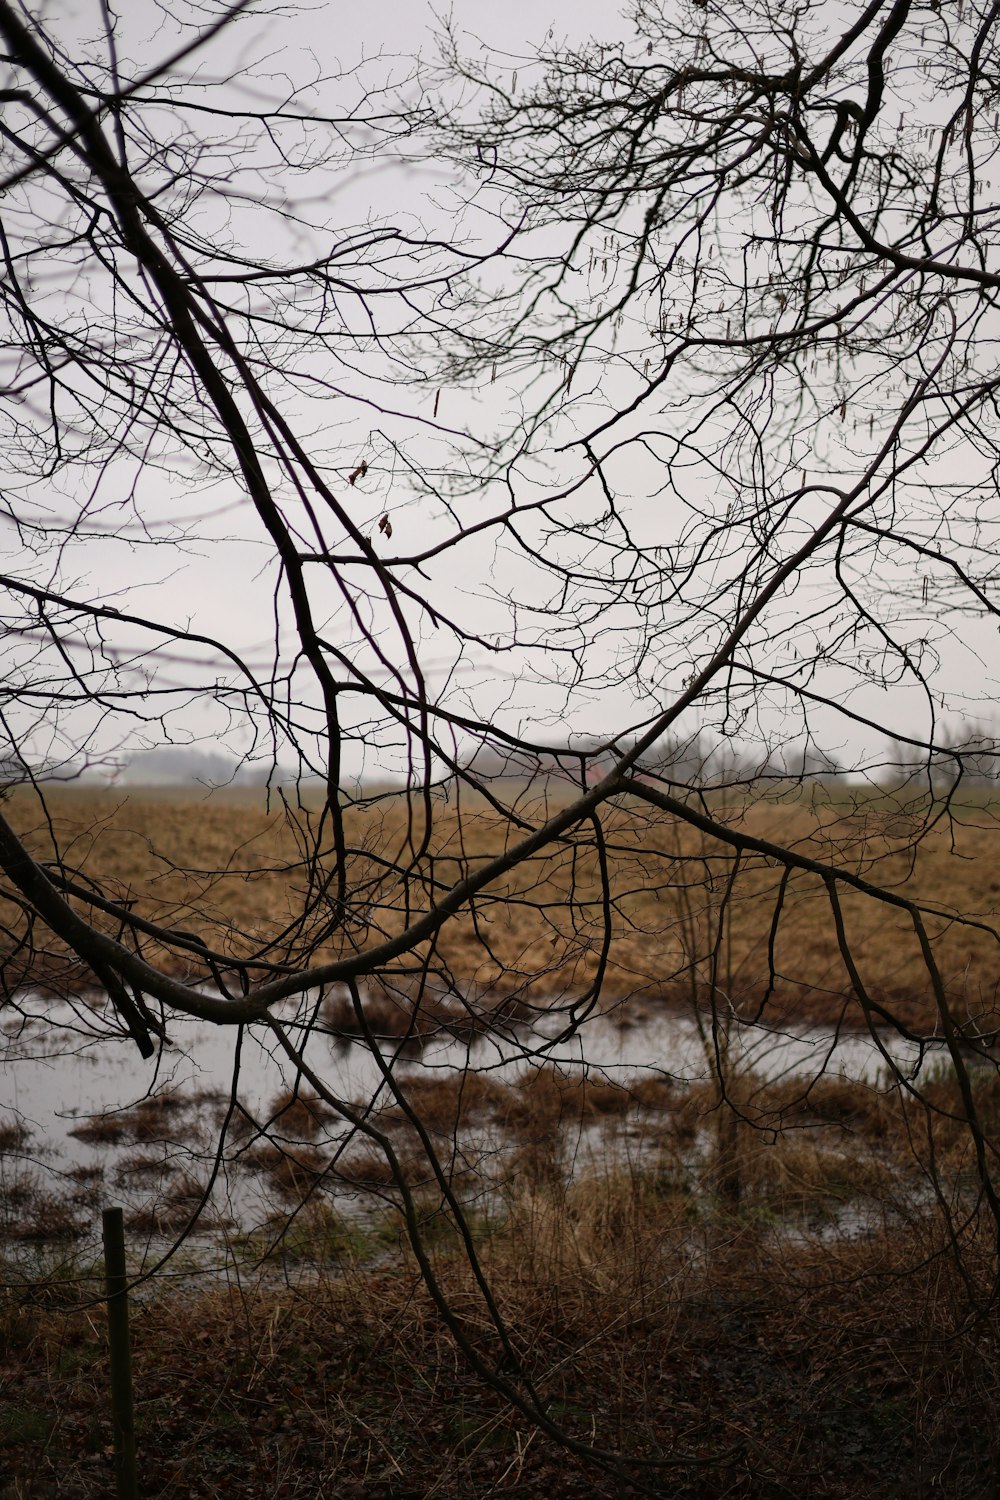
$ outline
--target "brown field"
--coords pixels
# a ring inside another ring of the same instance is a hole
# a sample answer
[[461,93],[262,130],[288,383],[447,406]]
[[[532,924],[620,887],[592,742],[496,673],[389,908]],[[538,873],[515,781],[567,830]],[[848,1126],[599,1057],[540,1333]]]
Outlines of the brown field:
[[[331,867],[331,854],[307,810],[289,816],[247,796],[206,798],[56,789],[47,796],[47,818],[23,792],[8,798],[9,814],[35,854],[52,859],[54,834],[64,868],[153,921],[191,933],[222,955],[301,965],[343,957],[355,940],[369,948],[404,925],[399,879],[385,875],[372,853],[404,860],[421,827],[409,828],[402,797],[348,813],[349,886],[370,901],[365,932],[336,930],[319,890]],[[789,1020],[863,1024],[841,953],[825,886],[815,874],[795,874],[787,885],[773,939],[773,974],[767,953],[781,887],[780,872],[766,857],[745,856],[734,880],[732,850],[667,816],[650,814],[636,804],[606,809],[603,820],[612,895],[612,937],[602,992],[604,1006],[627,1000],[655,1005],[715,999],[748,1015],[763,1004]],[[800,795],[714,811],[733,829],[780,842],[934,909],[927,926],[948,1000],[959,1018],[988,1031],[1000,1021],[996,927],[1000,903],[997,809],[976,803],[934,823],[923,804],[841,788],[825,798]],[[489,888],[418,954],[439,974],[437,999],[425,995],[414,1022],[414,984],[385,973],[380,1025],[430,1027],[462,1016],[440,987],[478,996],[478,1006],[541,1007],[585,988],[596,976],[604,918],[592,831],[584,826],[568,841],[537,856]],[[928,1033],[941,1027],[930,983],[908,914],[848,890],[841,895],[846,932],[867,996],[907,1025]],[[518,835],[507,821],[479,804],[458,817],[453,807],[438,807],[428,855],[410,872],[410,913],[425,909],[427,880],[448,884],[506,848]],[[65,956],[36,929],[33,948],[16,949],[11,938],[24,933],[23,917],[5,901],[9,982],[61,975]],[[190,979],[207,977],[196,956],[141,938],[144,953]],[[980,918],[991,931],[963,926],[959,917]]]

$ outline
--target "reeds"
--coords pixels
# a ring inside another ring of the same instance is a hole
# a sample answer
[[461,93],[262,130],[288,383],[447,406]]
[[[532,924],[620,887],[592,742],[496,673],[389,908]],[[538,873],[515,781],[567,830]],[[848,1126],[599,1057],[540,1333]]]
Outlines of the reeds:
[[311,1146],[288,1148],[262,1143],[244,1153],[241,1160],[245,1166],[265,1175],[271,1187],[281,1198],[292,1201],[301,1201],[316,1185],[327,1167],[328,1159],[323,1153]]
[[15,1121],[11,1123],[0,1125],[0,1155],[14,1154],[22,1152],[30,1139],[31,1133],[27,1126],[21,1121]]
[[271,1102],[269,1110],[272,1131],[295,1140],[302,1141],[315,1139],[325,1124],[335,1117],[330,1109],[312,1091],[300,1088],[283,1090]]
[[10,1242],[51,1246],[80,1237],[85,1227],[77,1204],[68,1196],[51,1191],[42,1185],[38,1172],[30,1167],[4,1171],[0,1181],[0,1208],[3,1237]]
[[127,1109],[89,1117],[69,1131],[70,1135],[90,1145],[99,1146],[119,1145],[127,1142],[193,1144],[201,1137],[201,1127],[197,1121],[183,1118],[193,1099],[182,1095],[165,1094],[150,1097]]
[[203,1232],[219,1227],[220,1223],[232,1223],[211,1210],[202,1216],[201,1207],[205,1198],[205,1184],[192,1174],[182,1173],[160,1188],[154,1197],[126,1212],[125,1223],[133,1233],[160,1236],[170,1236],[189,1230]]

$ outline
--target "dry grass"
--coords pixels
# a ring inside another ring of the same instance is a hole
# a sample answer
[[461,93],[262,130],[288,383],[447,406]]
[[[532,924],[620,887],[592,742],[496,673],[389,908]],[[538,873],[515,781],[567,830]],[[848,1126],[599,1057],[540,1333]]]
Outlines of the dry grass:
[[30,1168],[6,1170],[0,1180],[0,1205],[3,1237],[12,1242],[54,1245],[78,1238],[84,1231],[78,1204],[73,1197],[52,1192],[42,1186],[38,1173]]
[[68,1133],[90,1145],[119,1145],[125,1142],[194,1144],[201,1136],[201,1128],[196,1120],[184,1120],[183,1115],[191,1100],[173,1095],[158,1095],[144,1100],[128,1109],[88,1118]]
[[273,1130],[282,1136],[287,1136],[301,1141],[314,1139],[323,1127],[334,1117],[331,1111],[313,1092],[303,1089],[283,1091],[272,1100],[269,1110]]
[[723,1091],[717,1079],[702,1080],[672,1093],[673,1115],[679,1133],[688,1134],[708,1118],[722,1114],[736,1115],[749,1128],[772,1137],[790,1131],[799,1132],[809,1128],[854,1138],[865,1151],[882,1142],[899,1116],[901,1100],[898,1090],[825,1074],[814,1078],[792,1077],[769,1080],[748,1069],[729,1076]]
[[129,1139],[130,1132],[117,1114],[91,1116],[68,1132],[70,1136],[92,1145],[117,1145]]
[[[141,1300],[132,1313],[142,1491],[153,1500],[238,1494],[250,1500],[336,1495],[339,1500],[402,1500],[403,1495],[455,1500],[627,1499],[639,1478],[673,1500],[775,1500],[792,1495],[828,1500],[878,1500],[891,1493],[977,1500],[993,1491],[998,1455],[992,1414],[1000,1397],[1000,1356],[975,1313],[990,1305],[992,1266],[987,1226],[973,1223],[963,1237],[961,1269],[933,1224],[920,1222],[838,1244],[777,1238],[752,1221],[710,1220],[654,1176],[624,1172],[582,1181],[566,1192],[522,1185],[502,1218],[476,1227],[477,1240],[522,1366],[550,1417],[580,1448],[569,1452],[540,1434],[499,1395],[471,1377],[426,1290],[382,1248],[365,1262],[325,1206],[312,1207],[313,1230],[331,1258],[330,1271],[280,1285],[240,1283]],[[8,1482],[56,1487],[65,1500],[102,1500],[112,1486],[103,1330],[92,1309],[67,1309],[66,1285],[48,1304],[0,1292],[0,1332],[16,1398],[0,1392]],[[434,1264],[464,1335],[479,1357],[519,1382],[512,1359],[503,1356],[466,1265],[445,1235],[437,1237]],[[644,1471],[626,1458],[610,1472],[586,1461],[586,1449],[594,1444],[666,1466]]]
[[265,1174],[272,1188],[280,1197],[290,1201],[301,1200],[316,1184],[322,1176],[328,1164],[328,1157],[314,1147],[306,1146],[291,1149],[269,1144],[261,1144],[245,1152],[241,1158],[243,1164],[258,1172]]
[[328,1030],[334,1035],[352,1039],[365,1036],[366,1032],[380,1039],[410,1039],[423,1042],[446,1033],[453,1034],[466,1024],[462,1011],[457,1004],[447,1002],[440,997],[409,995],[404,992],[392,993],[384,990],[365,994],[362,1004],[363,1022],[349,997],[343,995],[331,996],[323,1006],[323,1020]]
[[66,1172],[66,1176],[72,1181],[82,1186],[95,1182],[99,1183],[103,1181],[105,1176],[105,1169],[103,1165],[87,1165],[77,1164],[69,1167]]
[[96,1219],[97,1211],[106,1204],[105,1171],[103,1166],[78,1166],[70,1168],[65,1174],[67,1180],[66,1197],[77,1209],[85,1210]]
[[503,1124],[514,1133],[523,1136],[610,1116],[619,1116],[629,1112],[636,1097],[630,1089],[599,1079],[566,1073],[551,1065],[525,1072],[510,1089],[499,1116]]
[[131,1138],[138,1142],[159,1142],[193,1143],[199,1137],[199,1127],[195,1121],[182,1121],[181,1117],[187,1106],[187,1100],[174,1095],[159,1095],[144,1100],[130,1109],[120,1113],[118,1118],[125,1126]]
[[[64,790],[49,794],[51,817],[65,860],[129,899],[142,915],[194,933],[223,951],[246,953],[277,937],[300,904],[305,877],[294,830],[247,798],[200,800]],[[728,823],[937,905],[943,914],[929,926],[950,1000],[959,1015],[988,1030],[999,1021],[996,939],[953,926],[950,913],[996,918],[1000,893],[993,857],[997,820],[991,806],[969,807],[964,818],[925,830],[926,809],[859,793],[853,804],[842,789],[839,802],[757,802],[723,812]],[[382,1035],[430,1034],[441,1026],[470,1027],[507,1012],[514,1020],[594,976],[602,919],[595,850],[585,831],[574,850],[547,850],[481,895],[474,915],[461,913],[442,931],[435,958],[467,993],[481,996],[470,1012],[444,999],[389,990],[370,996],[372,1027]],[[632,804],[606,810],[605,827],[616,911],[604,998],[642,997],[650,1004],[688,1003],[692,996],[691,959],[705,959],[731,861],[723,846]],[[770,1015],[861,1023],[837,944],[823,883],[806,874],[791,879],[773,953],[781,980],[770,990],[766,954],[780,873],[766,862],[748,856],[731,897],[724,980],[727,996],[747,1015],[767,999]],[[848,892],[843,897],[845,923],[870,996],[911,1023],[932,1031],[938,1022],[916,940],[906,916]],[[405,846],[406,808],[391,801],[375,810],[348,812],[352,885],[371,894],[376,924],[384,933],[399,930],[395,883],[370,860],[369,849]],[[504,849],[513,832],[501,817],[479,806],[459,821],[453,809],[440,811],[431,842],[435,881],[448,881]],[[322,905],[281,952],[327,958],[341,954]],[[11,816],[40,856],[52,853],[47,827],[27,797],[19,793],[10,800]],[[344,1000],[334,1000],[329,1016],[335,1029],[355,1035],[358,1021]],[[195,956],[176,954],[166,961],[195,978],[200,970]],[[707,999],[703,961],[693,990]],[[12,910],[4,915],[15,932],[21,919]]]
[[[423,1074],[397,1081],[409,1108],[416,1113],[425,1127],[433,1132],[448,1134],[481,1121],[493,1119],[504,1110],[509,1093],[507,1086],[492,1079],[487,1073],[443,1071],[435,1074]],[[380,1116],[380,1123],[392,1124],[406,1121],[407,1116],[401,1105],[392,1105],[383,1110]]]
[[[402,1078],[406,1098],[441,1146],[463,1131],[484,1156],[484,1177],[462,1184],[463,1151],[441,1152],[472,1202],[470,1225],[516,1349],[550,1414],[576,1438],[671,1462],[655,1485],[679,1500],[881,1497],[888,1472],[900,1494],[987,1495],[1000,1469],[990,1413],[1000,1398],[1000,1360],[981,1316],[995,1294],[995,1248],[979,1199],[964,1096],[947,1066],[924,1071],[920,1098],[831,1077],[769,1082],[749,1072],[687,1088],[649,1077],[629,1088],[544,1065],[505,1083],[485,1072]],[[331,1177],[391,1203],[394,1193],[385,1158],[358,1144],[337,1162],[312,1144],[327,1121],[321,1102],[302,1090],[271,1101],[272,1135],[239,1154],[296,1214],[284,1240],[303,1261],[334,1265],[337,1274],[277,1293],[242,1287],[143,1307],[136,1332],[148,1494],[356,1497],[627,1496],[635,1468],[610,1477],[543,1440],[506,1403],[470,1378],[438,1313],[385,1223],[370,1217],[348,1232],[324,1193]],[[176,921],[235,953],[276,935],[303,881],[289,831],[245,804],[202,809],[135,797],[125,807],[71,794],[53,799],[61,839],[87,870],[133,893],[146,914]],[[473,1032],[491,1020],[521,1021],[562,989],[592,977],[601,916],[592,848],[582,842],[571,864],[560,849],[517,872],[442,935],[436,959],[472,997],[461,1007],[441,988],[372,990],[364,1004],[370,1029],[392,1039]],[[622,1023],[662,1006],[706,1000],[704,945],[718,918],[720,851],[628,807],[608,813],[607,831],[617,905],[606,998],[622,997]],[[746,807],[734,820],[928,898],[945,890],[955,909],[995,911],[990,814],[948,836],[935,831],[913,871],[903,853],[909,832],[876,810]],[[80,1500],[107,1493],[108,1469],[85,1461],[106,1446],[94,1373],[100,1350],[83,1323],[7,1302],[11,1346],[32,1373],[26,1407],[40,1418],[46,1441],[20,1441],[19,1471]],[[806,877],[791,884],[774,956],[785,980],[768,1000],[769,1016],[857,1020],[820,885]],[[500,1357],[479,1293],[398,1103],[381,1110],[424,1209],[429,1250],[463,1334],[488,1362]],[[871,992],[917,1026],[936,1024],[910,933],[861,898],[844,898],[845,918]],[[776,893],[776,871],[750,860],[734,892],[725,956],[726,996],[751,1011],[767,992],[765,953]],[[955,1009],[989,1026],[996,994],[995,944],[940,921],[933,938]],[[161,1095],[122,1114],[81,1123],[75,1133],[96,1142],[184,1139],[190,1126],[176,1099]],[[461,831],[447,814],[432,845],[437,880],[456,876],[511,835],[495,815],[479,811]],[[7,1162],[6,1214],[48,1238],[76,1233],[77,1210]],[[203,1188],[183,1175],[129,1218],[134,1231],[165,1235],[185,1228]],[[1000,1136],[1000,1074],[981,1071],[970,1086],[988,1150]],[[402,837],[399,815],[352,822],[357,849]],[[335,997],[323,1017],[334,1032],[356,1035],[354,1009]],[[121,1165],[133,1181],[164,1167],[141,1150]],[[930,1172],[953,1218],[931,1217]],[[595,1141],[608,1149],[603,1171],[580,1146]],[[80,1423],[48,1421],[55,1410],[76,1412]]]
[[[396,1176],[385,1154],[373,1145],[364,1145],[338,1157],[334,1171],[339,1181],[352,1187],[376,1193],[391,1202],[395,1197]],[[435,1178],[425,1155],[418,1150],[397,1152],[397,1157],[404,1180],[412,1192],[434,1185]],[[460,1174],[454,1170],[450,1174],[453,1183],[458,1180]]]
[[31,1134],[30,1130],[22,1122],[18,1121],[12,1124],[0,1125],[0,1155],[18,1153],[22,1151],[29,1141]]
[[[604,1160],[612,1174],[630,1159],[658,1184],[708,1205],[718,1203],[789,1225],[809,1218],[835,1223],[846,1209],[875,1219],[905,1215],[913,1203],[925,1201],[929,1174],[934,1170],[950,1181],[969,1180],[969,1141],[954,1080],[939,1079],[928,1091],[929,1105],[905,1092],[838,1078],[768,1080],[748,1071],[733,1075],[723,1096],[716,1081],[681,1087],[665,1079],[647,1078],[628,1088],[547,1064],[506,1083],[487,1075],[443,1073],[403,1081],[409,1105],[434,1138],[441,1159],[475,1163],[480,1190],[503,1195],[519,1181],[542,1188],[549,1199],[558,1186],[570,1191],[592,1170],[586,1164]],[[975,1085],[984,1129],[1000,1133],[1000,1090],[983,1079]],[[403,1108],[392,1104],[376,1116],[379,1127],[403,1131],[404,1149],[416,1158],[420,1147]],[[379,1156],[365,1178],[370,1183],[391,1181],[387,1166]]]
[[211,1212],[194,1219],[205,1194],[205,1185],[190,1173],[184,1173],[170,1179],[150,1201],[125,1211],[125,1223],[134,1234],[168,1236],[190,1229],[203,1232],[231,1222]]
[[172,1174],[177,1166],[161,1152],[155,1153],[139,1151],[124,1155],[116,1165],[112,1179],[117,1186],[133,1187],[145,1183],[159,1183],[161,1179]]

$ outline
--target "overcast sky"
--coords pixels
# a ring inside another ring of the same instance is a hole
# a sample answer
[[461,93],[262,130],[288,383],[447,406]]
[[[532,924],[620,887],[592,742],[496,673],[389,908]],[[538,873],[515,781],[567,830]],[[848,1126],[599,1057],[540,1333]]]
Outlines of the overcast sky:
[[[365,77],[405,76],[411,56],[432,57],[445,12],[419,0],[377,0],[349,6],[326,0],[302,6],[294,16],[270,15],[264,3],[242,24],[225,32],[196,60],[202,80],[231,76],[247,63],[255,63],[279,96],[284,79],[349,72],[366,58],[373,65]],[[273,634],[266,571],[274,552],[262,538],[233,540],[221,554],[218,545],[141,549],[124,533],[119,539],[96,541],[73,553],[82,570],[93,566],[94,589],[104,601],[126,606],[115,590],[129,588],[131,605],[172,623],[226,637],[238,650],[265,657]],[[479,0],[457,0],[449,13],[466,52],[474,56],[481,45],[509,57],[511,67],[530,58],[541,43],[576,45],[592,37],[610,41],[629,32],[617,6],[592,0],[486,4]],[[323,182],[327,224],[347,225],[390,214],[449,229],[438,163],[425,162],[404,172],[397,166],[349,172],[340,180]],[[539,738],[553,738],[565,726],[558,693],[547,696],[508,660],[484,657],[463,669],[484,718],[505,716],[510,728],[525,729],[535,717]],[[212,489],[151,473],[147,482],[161,487],[160,520],[188,517],[217,538],[230,535],[228,514],[238,499],[237,485],[228,479]],[[171,52],[182,34],[154,0],[122,2],[123,46],[141,66]],[[399,550],[413,550],[414,527],[429,524],[427,515],[394,494],[383,467],[381,490],[373,480],[347,493],[360,523],[374,532],[383,503],[391,513]],[[490,623],[490,545],[468,547],[459,574],[446,573],[446,594]],[[596,693],[572,728],[584,726],[608,735],[629,718],[642,716],[625,683],[615,692]],[[51,24],[66,40],[100,34],[99,0],[54,0],[45,10]],[[391,425],[347,401],[329,402],[330,426],[344,422],[343,448],[349,452],[355,428],[358,454],[362,453],[373,425]],[[419,422],[437,408],[434,389],[399,386],[392,391],[392,402]],[[669,641],[664,647],[663,699],[676,692],[696,663],[672,651]],[[461,426],[474,399],[501,400],[498,393],[445,394],[441,418]],[[642,518],[648,545],[670,541],[671,513],[646,506]],[[447,673],[452,661],[429,630],[420,647],[425,669]],[[641,505],[644,478],[630,452],[631,471],[622,487]],[[981,677],[956,664],[949,685],[968,681],[971,694],[982,697]],[[330,87],[329,99],[355,102],[357,82]],[[257,185],[261,195],[282,193],[281,181]],[[218,722],[205,720],[197,729],[215,734]],[[157,681],[164,683],[171,669],[160,662]],[[218,509],[224,514],[219,524],[202,518]]]
[[[466,51],[476,56],[481,46],[509,55],[512,66],[530,57],[542,42],[577,44],[596,34],[606,39],[625,28],[615,6],[592,0],[487,4],[480,0],[460,0],[448,10],[417,0],[381,0],[349,5],[323,0],[275,15],[266,0],[236,26],[225,31],[183,68],[205,81],[234,74],[250,63],[266,77],[270,96],[280,98],[284,80],[350,71],[364,60],[386,59],[363,75],[375,79],[406,76],[413,56],[435,57],[435,36],[449,15]],[[274,623],[267,606],[269,586],[260,579],[274,555],[262,542],[232,540],[221,554],[218,546],[145,547],[133,523],[119,526],[113,507],[104,522],[111,535],[73,547],[71,569],[65,558],[58,573],[41,574],[47,586],[61,587],[69,581],[100,602],[222,638],[252,659],[265,657],[273,641]],[[390,212],[427,223],[433,218],[423,199],[441,180],[432,162],[401,173],[397,167],[362,171],[326,185],[335,222],[348,225]],[[150,471],[143,480],[153,528],[189,516],[193,530],[219,537],[230,535],[232,494]],[[120,55],[143,68],[173,51],[186,34],[156,0],[118,0]],[[100,0],[52,0],[39,10],[70,56],[84,52],[81,41],[102,37]],[[498,709],[519,693],[523,712],[531,712],[532,693],[500,664],[492,664],[481,689],[485,703]],[[456,594],[463,593],[484,613],[490,551],[472,551],[461,579],[451,580]],[[358,450],[362,451],[373,418],[363,410],[345,418],[356,422]],[[195,733],[216,732],[220,721],[208,711],[206,698],[200,723],[190,720]],[[422,398],[404,390],[393,398],[402,411],[419,413]],[[168,686],[173,668],[162,657],[150,680]],[[355,103],[358,86],[349,81],[341,92],[345,105]],[[45,746],[45,728],[36,742],[42,759],[59,746]],[[434,642],[423,653],[425,667],[435,670]],[[123,466],[118,488],[126,490],[132,475]],[[64,503],[73,509],[71,481],[66,479]],[[224,515],[220,524],[200,520],[218,510]],[[339,404],[330,421],[344,421],[344,408]],[[335,84],[328,99],[340,103]],[[277,196],[284,184],[269,184]]]

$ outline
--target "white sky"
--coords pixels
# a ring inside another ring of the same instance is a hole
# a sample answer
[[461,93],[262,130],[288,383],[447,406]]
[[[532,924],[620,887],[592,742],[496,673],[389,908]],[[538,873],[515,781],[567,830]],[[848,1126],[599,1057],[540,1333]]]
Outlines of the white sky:
[[[164,552],[138,550],[125,538],[88,544],[74,552],[74,564],[109,603],[117,586],[129,586],[132,605],[158,617],[220,635],[251,655],[266,651],[273,632],[266,575],[271,553],[261,542],[233,541],[223,550],[198,543]],[[198,60],[203,77],[228,73],[241,61],[267,56],[273,86],[284,72],[350,70],[363,59],[431,53],[443,12],[417,0],[372,0],[365,5],[313,4],[289,19],[261,15],[226,33]],[[572,45],[593,36],[609,40],[628,31],[615,6],[593,0],[540,4],[516,0],[500,6],[476,0],[457,0],[450,12],[469,52],[475,52],[479,36],[490,48],[509,53],[512,67],[531,54],[550,32]],[[378,169],[322,186],[341,223],[355,223],[391,209],[399,221],[409,214],[448,225],[433,163],[414,171]],[[505,715],[508,725],[552,740],[563,725],[561,695],[532,683],[518,668],[480,654],[459,681],[475,691],[479,713]],[[446,561],[437,574],[443,603],[490,620],[491,543],[465,551],[459,574]],[[384,468],[380,479],[348,495],[359,519],[373,527],[383,506],[392,517],[395,547],[408,552],[430,519],[416,505],[404,505]],[[967,691],[971,707],[993,697],[995,632],[990,628],[971,632],[971,654],[941,635],[951,687]],[[625,682],[618,690],[590,700],[572,726],[610,735],[627,717],[642,717]],[[223,487],[210,493],[163,482],[154,509],[170,519],[232,503]],[[58,0],[44,11],[54,28],[67,37],[98,33],[98,0]],[[128,36],[158,31],[150,58],[169,50],[175,40],[153,0],[120,7]],[[340,402],[330,404],[330,423],[347,422],[345,447],[368,453],[372,426],[391,432],[393,422]],[[442,419],[469,417],[488,423],[502,394],[498,391],[482,398],[445,393]],[[428,416],[433,391],[396,388],[389,403],[414,416]],[[675,516],[667,508],[644,517],[651,543],[669,543]],[[677,660],[663,680],[663,701],[676,691],[693,663]],[[420,646],[427,666],[448,662],[431,632]],[[207,708],[194,729],[216,733],[223,726]],[[895,723],[905,730],[910,706],[901,694]],[[861,698],[877,713],[885,707],[876,691]],[[228,518],[207,531],[226,537]],[[440,201],[436,208],[424,203],[428,193]],[[607,637],[609,657],[618,645]],[[169,680],[161,667],[157,681]]]

